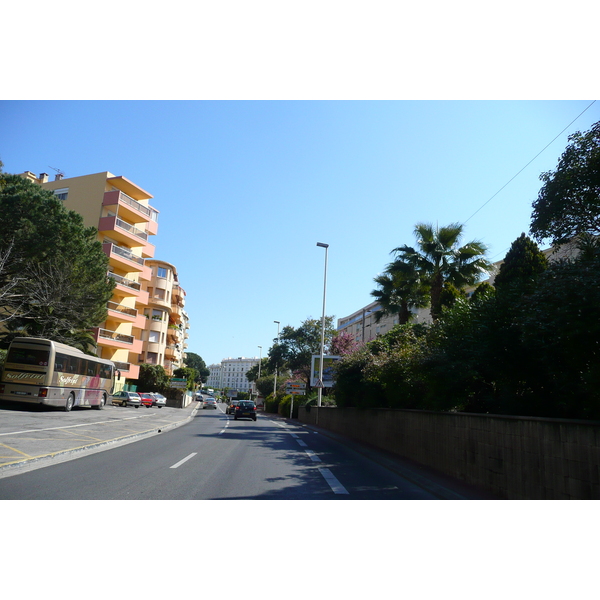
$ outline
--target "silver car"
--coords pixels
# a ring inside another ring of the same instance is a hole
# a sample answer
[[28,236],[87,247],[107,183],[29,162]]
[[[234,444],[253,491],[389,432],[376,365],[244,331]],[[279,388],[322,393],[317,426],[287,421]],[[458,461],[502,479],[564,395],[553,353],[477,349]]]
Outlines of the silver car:
[[116,393],[111,396],[111,402],[113,405],[130,406],[134,406],[137,408],[139,408],[141,404],[141,398],[138,393],[134,392],[125,391],[121,391]]
[[214,398],[206,398],[203,402],[203,409],[210,408],[218,409],[217,408],[217,404]]
[[151,393],[151,396],[156,400],[153,402],[153,406],[157,406],[159,408],[163,408],[161,407],[166,406],[166,397],[159,393]]

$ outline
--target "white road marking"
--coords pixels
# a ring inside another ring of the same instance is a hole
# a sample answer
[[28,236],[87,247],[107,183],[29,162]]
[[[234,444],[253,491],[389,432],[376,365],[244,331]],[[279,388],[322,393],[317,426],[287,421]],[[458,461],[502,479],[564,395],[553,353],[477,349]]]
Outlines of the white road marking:
[[196,455],[198,453],[192,453],[180,461],[170,467],[172,469],[178,468],[181,465]]
[[[350,494],[347,490],[331,472],[328,468],[322,467],[318,467],[319,471],[335,494]],[[313,462],[321,462],[320,458],[313,452],[309,450],[304,450]],[[277,425],[284,429],[290,429],[276,421],[271,420],[272,423]],[[303,440],[297,439],[297,442],[302,446],[307,447],[307,444]],[[295,434],[290,432],[295,439],[299,437]]]
[[80,427],[84,427],[92,425],[100,424],[113,423],[119,421],[131,420],[136,419],[148,417],[152,417],[158,414],[154,412],[155,413],[146,414],[135,417],[129,417],[121,419],[113,419],[106,421],[95,422],[61,426],[28,430],[8,432],[6,433],[1,433],[0,436],[5,436],[26,433],[33,433],[43,431],[48,431],[52,430],[73,428]]
[[305,450],[306,454],[310,457],[313,462],[321,462],[321,460],[318,455],[314,452],[310,450]]
[[327,482],[332,490],[336,494],[349,494],[345,487],[341,484],[328,468],[322,467],[318,467],[320,472]]

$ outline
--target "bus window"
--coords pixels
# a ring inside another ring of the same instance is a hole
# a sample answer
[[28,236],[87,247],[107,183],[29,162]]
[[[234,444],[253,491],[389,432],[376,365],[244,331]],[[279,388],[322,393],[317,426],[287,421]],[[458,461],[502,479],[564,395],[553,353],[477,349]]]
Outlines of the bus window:
[[96,377],[98,375],[99,369],[99,364],[93,361],[89,360],[82,360],[85,364],[85,372],[86,376],[92,377]]
[[57,353],[55,358],[55,362],[54,371],[57,372],[66,372],[69,359],[66,355]]
[[11,347],[6,359],[6,363],[14,363],[41,366],[47,366],[49,361],[49,351],[47,350],[26,349],[26,348]]
[[100,364],[100,377],[104,379],[111,379],[112,377],[112,370],[110,365],[104,364]]

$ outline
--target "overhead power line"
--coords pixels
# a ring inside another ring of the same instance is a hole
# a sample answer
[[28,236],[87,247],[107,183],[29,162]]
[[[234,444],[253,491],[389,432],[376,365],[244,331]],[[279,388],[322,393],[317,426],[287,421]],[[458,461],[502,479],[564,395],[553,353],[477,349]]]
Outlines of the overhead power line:
[[463,223],[466,223],[472,218],[481,210],[496,196],[507,186],[524,170],[538,157],[576,121],[597,101],[594,100],[550,142],[518,172],[503,186],[490,198],[476,211]]

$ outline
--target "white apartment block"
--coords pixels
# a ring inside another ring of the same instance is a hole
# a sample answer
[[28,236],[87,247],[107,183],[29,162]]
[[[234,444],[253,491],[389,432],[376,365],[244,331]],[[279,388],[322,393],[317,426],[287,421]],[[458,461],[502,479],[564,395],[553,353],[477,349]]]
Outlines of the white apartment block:
[[253,390],[251,383],[247,380],[246,375],[247,371],[259,363],[259,358],[237,357],[239,358],[227,358],[222,360],[220,364],[213,364],[208,367],[210,374],[207,383],[208,387],[219,389],[227,388],[236,390],[239,392],[248,392]]
[[221,364],[212,364],[207,367],[210,373],[207,379],[206,387],[214,389],[221,389]]

